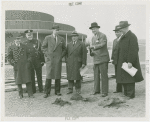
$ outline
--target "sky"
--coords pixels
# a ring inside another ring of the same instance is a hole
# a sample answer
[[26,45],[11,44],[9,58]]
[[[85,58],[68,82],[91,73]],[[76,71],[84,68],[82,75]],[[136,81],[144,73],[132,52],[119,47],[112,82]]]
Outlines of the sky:
[[66,2],[60,2],[62,1],[52,2],[45,1],[43,2],[7,2],[3,3],[2,8],[4,10],[28,10],[42,12],[49,14],[50,14],[54,17],[54,21],[58,23],[62,23],[71,25],[75,27],[77,32],[79,32],[87,35],[89,39],[92,35],[92,31],[88,28],[90,27],[92,22],[97,22],[100,27],[100,31],[106,35],[108,39],[108,41],[112,41],[116,38],[114,32],[115,26],[119,24],[119,21],[127,21],[131,24],[130,29],[133,33],[135,33],[139,40],[140,39],[146,39],[146,7],[143,3],[143,5],[136,5],[122,4],[116,3],[106,4],[103,2],[82,2],[82,5],[77,5],[69,6],[70,1]]

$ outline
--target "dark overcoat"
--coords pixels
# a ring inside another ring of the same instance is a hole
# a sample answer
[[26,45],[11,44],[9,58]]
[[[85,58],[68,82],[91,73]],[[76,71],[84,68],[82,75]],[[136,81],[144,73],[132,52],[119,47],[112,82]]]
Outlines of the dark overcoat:
[[48,35],[50,36],[46,36],[43,42],[42,47],[43,52],[45,56],[46,68],[46,74],[47,72],[46,77],[48,79],[61,79],[61,75],[62,63],[62,59],[64,56],[66,52],[66,49],[65,42],[64,38],[58,35],[57,38],[57,43],[56,43],[54,38],[53,35]]
[[[143,75],[142,77],[141,69],[139,61],[138,50],[139,52],[138,41],[136,35],[129,30],[126,34],[122,36],[119,42],[118,49],[118,53],[117,74],[116,82],[119,83],[132,83],[139,82],[143,80]],[[132,63],[133,67],[137,68],[138,70],[135,76],[133,77],[130,75],[125,71],[121,68],[123,63],[125,62],[128,63],[128,62]]]
[[84,64],[86,65],[87,57],[87,51],[84,43],[78,40],[74,46],[73,47],[73,42],[70,42],[67,46],[67,52],[66,54],[67,58],[66,62],[67,66],[67,79],[70,80],[81,80],[82,78],[80,74],[80,69],[83,63]]
[[20,47],[17,47],[16,44],[13,43],[8,49],[8,60],[13,67],[14,68],[15,80],[16,84],[25,84],[29,82],[31,82],[31,77],[30,73],[31,75],[30,70],[31,70],[30,55],[29,51],[26,45],[22,44],[20,44]]
[[30,52],[31,58],[32,62],[31,60],[32,64],[32,68],[38,68],[42,67],[41,62],[45,62],[44,55],[41,49],[41,41],[36,39],[31,39],[33,40],[28,40],[23,43],[28,47],[28,48]]

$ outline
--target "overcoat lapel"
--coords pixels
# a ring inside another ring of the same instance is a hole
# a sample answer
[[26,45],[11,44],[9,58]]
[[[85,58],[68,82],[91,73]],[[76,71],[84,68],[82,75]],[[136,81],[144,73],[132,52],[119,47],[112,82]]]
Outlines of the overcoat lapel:
[[14,44],[14,48],[17,50],[18,50],[18,55],[20,55],[21,50],[22,52],[23,45],[20,43],[19,51],[18,48],[16,45],[17,44]]
[[20,45],[18,54],[20,57],[20,54],[23,48],[23,46],[20,42]]
[[51,36],[51,40],[50,40],[52,45],[54,46],[54,51],[56,46],[55,40],[52,34]]
[[61,40],[59,36],[57,36],[57,42],[55,46],[54,51],[55,51],[58,46],[61,42]]
[[71,50],[69,53],[69,56],[72,52],[74,47],[73,44],[73,43],[72,41],[69,45]]
[[73,47],[73,41],[71,44],[73,48],[72,49],[70,53],[70,56],[81,44],[79,41],[79,39]]

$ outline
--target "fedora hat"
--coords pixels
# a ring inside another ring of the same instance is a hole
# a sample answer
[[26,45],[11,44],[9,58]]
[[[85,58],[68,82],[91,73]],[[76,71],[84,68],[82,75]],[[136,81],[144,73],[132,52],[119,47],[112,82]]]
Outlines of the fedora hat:
[[56,29],[59,30],[59,26],[56,24],[54,24],[52,28],[52,29]]
[[131,24],[128,23],[128,21],[120,21],[119,24],[119,29],[125,28],[131,25]]
[[95,27],[98,28],[100,28],[100,26],[97,26],[99,25],[95,22],[93,22],[92,24],[91,22],[91,27],[88,28],[91,29]]
[[24,33],[32,33],[34,31],[32,30],[28,30],[24,31]]
[[79,36],[79,34],[75,31],[74,30],[71,34],[71,36]]
[[118,24],[116,27],[115,25],[115,29],[112,31],[117,31],[121,28],[120,27]]

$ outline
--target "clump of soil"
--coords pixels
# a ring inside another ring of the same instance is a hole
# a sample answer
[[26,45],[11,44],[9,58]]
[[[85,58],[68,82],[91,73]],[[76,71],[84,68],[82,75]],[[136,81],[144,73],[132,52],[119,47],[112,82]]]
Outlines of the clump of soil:
[[121,98],[107,98],[97,104],[100,106],[103,106],[103,108],[108,107],[120,107],[120,104],[127,102],[124,100],[119,99]]
[[65,101],[60,98],[56,98],[55,102],[51,104],[54,104],[62,106],[67,105],[65,104],[71,105],[71,103],[67,101]]
[[98,98],[94,97],[86,97],[88,98],[84,98],[83,101],[86,102],[94,102],[98,100]]
[[73,96],[69,99],[74,100],[78,100],[76,101],[81,100],[84,98],[81,96],[81,95],[76,93],[77,94],[73,94]]
[[77,94],[73,94],[73,96],[69,99],[74,100],[78,101],[81,100],[85,102],[94,102],[98,99],[94,97],[89,97],[85,98],[81,96],[82,95],[75,93]]

